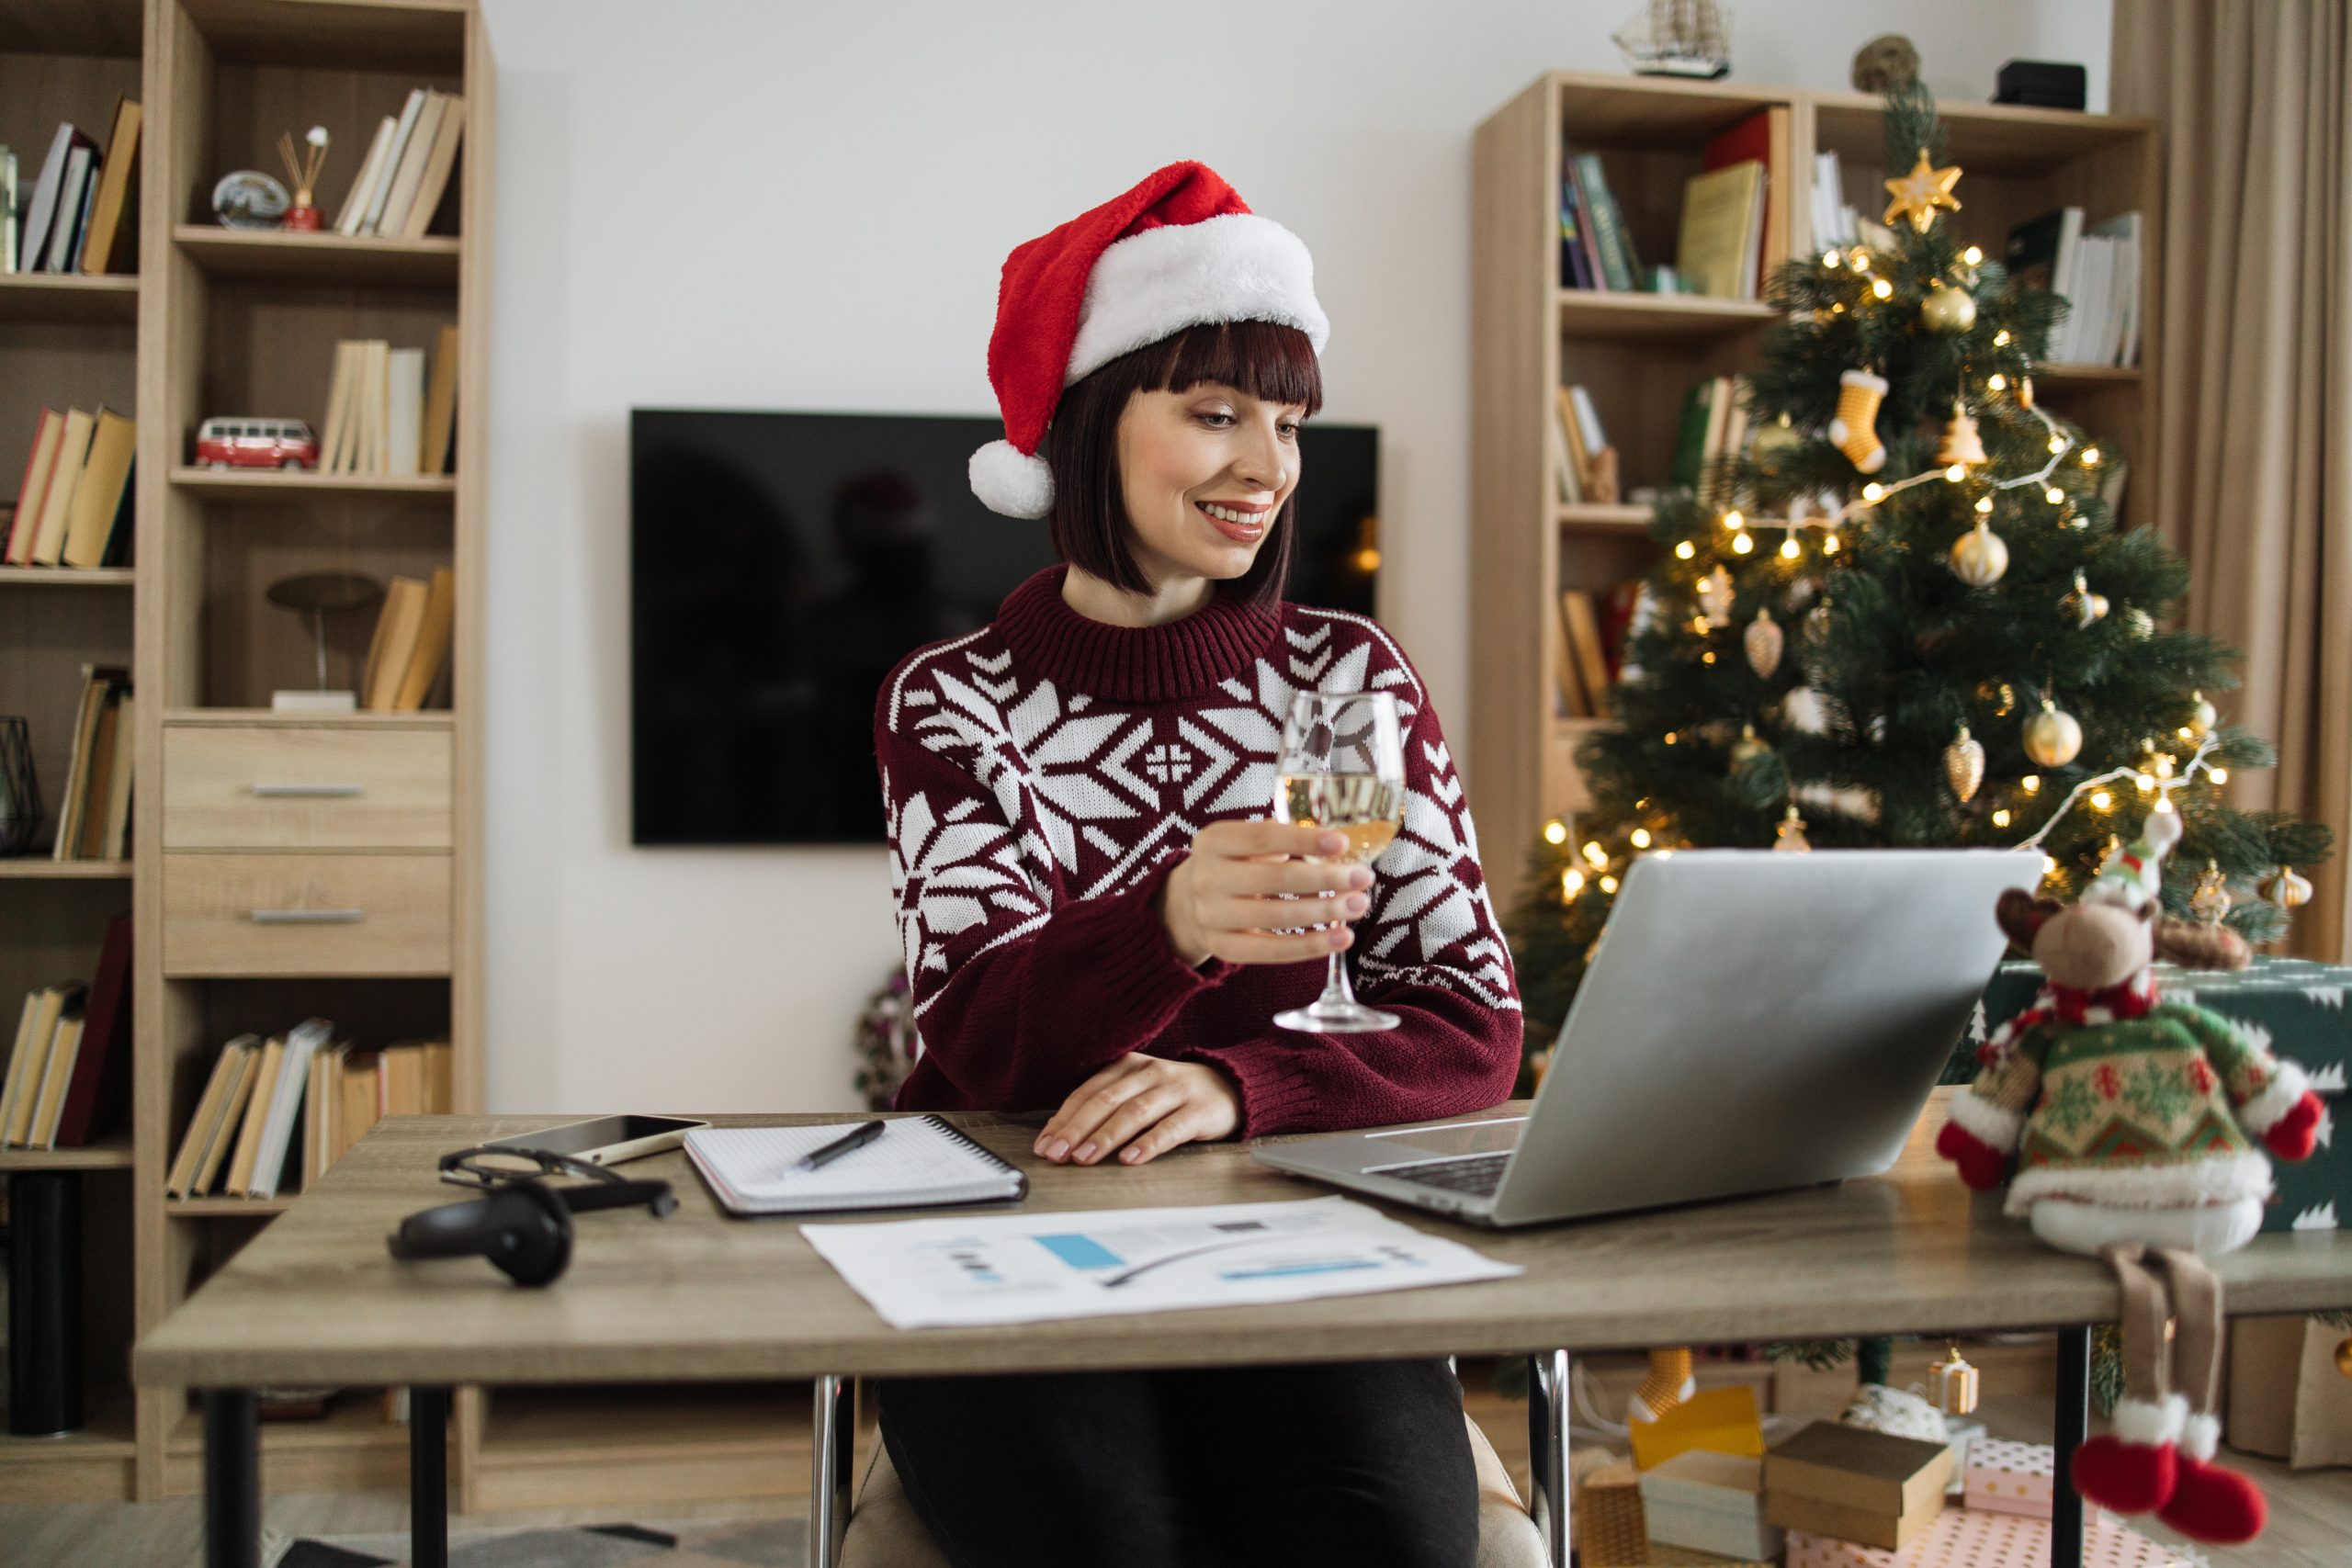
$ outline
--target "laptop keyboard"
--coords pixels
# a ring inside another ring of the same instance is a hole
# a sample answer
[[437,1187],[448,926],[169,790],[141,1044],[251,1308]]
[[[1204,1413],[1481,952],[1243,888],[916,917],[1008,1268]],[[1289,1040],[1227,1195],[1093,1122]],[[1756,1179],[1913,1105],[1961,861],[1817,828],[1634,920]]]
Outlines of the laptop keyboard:
[[1408,1182],[1473,1196],[1492,1196],[1498,1188],[1510,1156],[1508,1152],[1428,1162],[1384,1170],[1378,1173]]

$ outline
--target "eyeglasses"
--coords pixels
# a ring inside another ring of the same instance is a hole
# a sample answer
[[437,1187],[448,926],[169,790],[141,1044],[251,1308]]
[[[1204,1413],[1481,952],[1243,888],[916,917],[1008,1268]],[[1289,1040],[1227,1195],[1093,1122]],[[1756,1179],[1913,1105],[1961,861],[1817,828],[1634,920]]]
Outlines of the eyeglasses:
[[678,1201],[666,1179],[626,1179],[605,1167],[552,1151],[508,1146],[480,1145],[443,1155],[437,1163],[441,1181],[492,1191],[519,1182],[560,1174],[588,1179],[585,1185],[546,1187],[573,1213],[647,1205],[656,1217],[665,1216],[676,1209]]

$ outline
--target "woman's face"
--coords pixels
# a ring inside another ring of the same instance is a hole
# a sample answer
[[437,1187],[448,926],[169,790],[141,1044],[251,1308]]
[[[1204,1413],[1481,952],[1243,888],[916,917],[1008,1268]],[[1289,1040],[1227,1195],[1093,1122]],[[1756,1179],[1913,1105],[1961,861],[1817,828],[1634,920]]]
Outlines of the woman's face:
[[1157,587],[1181,576],[1230,581],[1247,573],[1281,508],[1300,479],[1299,429],[1305,405],[1268,403],[1222,383],[1204,382],[1182,392],[1147,390],[1133,394],[1117,425],[1118,459],[1136,563]]

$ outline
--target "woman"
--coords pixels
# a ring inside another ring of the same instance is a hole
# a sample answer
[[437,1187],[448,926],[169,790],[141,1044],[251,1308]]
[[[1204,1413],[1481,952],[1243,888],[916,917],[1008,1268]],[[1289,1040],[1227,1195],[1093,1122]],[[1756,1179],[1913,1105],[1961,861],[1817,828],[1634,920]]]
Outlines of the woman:
[[[1059,1165],[1139,1165],[1192,1141],[1410,1122],[1487,1107],[1508,1095],[1521,1055],[1519,1000],[1452,759],[1418,674],[1390,637],[1365,617],[1283,603],[1303,421],[1322,404],[1317,356],[1328,334],[1305,248],[1199,164],[1179,164],[1012,254],[989,357],[1008,434],[974,456],[973,488],[994,511],[1049,522],[1062,562],[1016,588],[989,627],[915,651],[884,682],[875,716],[899,910],[922,1053],[896,1101],[901,1109],[1050,1110],[1035,1152]],[[911,1500],[956,1568],[1001,1563],[1181,1564],[1204,1527],[1230,1563],[1468,1564],[1476,1549],[1476,1492],[1458,1388],[1443,1360],[1162,1372],[888,1380],[879,1389],[881,1431]],[[1339,849],[1339,834],[1271,820],[1274,755],[1293,693],[1390,691],[1405,731],[1408,795],[1403,831],[1370,870],[1303,858]],[[1352,947],[1360,995],[1404,1021],[1388,1032],[1326,1036],[1280,1030],[1272,1015],[1316,996],[1329,953]]]

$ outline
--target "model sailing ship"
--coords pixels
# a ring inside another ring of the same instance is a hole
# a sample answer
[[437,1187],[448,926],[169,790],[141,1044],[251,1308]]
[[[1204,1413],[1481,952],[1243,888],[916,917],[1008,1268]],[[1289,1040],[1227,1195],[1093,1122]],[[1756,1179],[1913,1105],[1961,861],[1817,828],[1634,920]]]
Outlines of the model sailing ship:
[[1723,77],[1729,70],[1727,11],[1713,0],[1653,0],[1612,37],[1636,74],[1709,79]]

